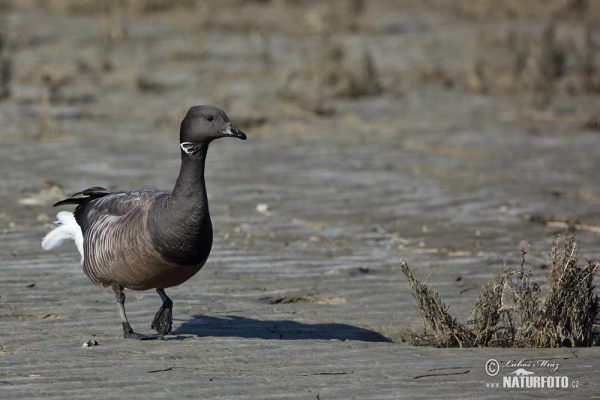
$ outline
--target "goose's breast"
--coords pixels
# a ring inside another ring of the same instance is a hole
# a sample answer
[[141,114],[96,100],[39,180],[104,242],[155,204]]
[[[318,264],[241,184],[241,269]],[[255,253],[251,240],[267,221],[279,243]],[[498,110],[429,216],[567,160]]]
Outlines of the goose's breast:
[[208,255],[204,256],[193,263],[183,264],[167,260],[156,248],[147,228],[146,217],[132,213],[125,216],[116,216],[108,215],[100,216],[92,226],[84,233],[84,248],[86,256],[84,262],[84,270],[93,282],[109,285],[115,283],[134,290],[142,290],[160,287],[165,288],[181,284],[190,278],[199,271],[206,261]]

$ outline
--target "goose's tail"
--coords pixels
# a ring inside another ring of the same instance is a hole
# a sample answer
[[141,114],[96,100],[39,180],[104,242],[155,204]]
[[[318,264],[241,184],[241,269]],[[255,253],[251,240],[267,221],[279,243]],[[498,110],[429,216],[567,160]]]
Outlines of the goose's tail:
[[66,240],[74,240],[81,257],[82,264],[84,259],[83,240],[83,236],[82,231],[75,218],[72,212],[66,211],[62,211],[57,214],[58,220],[55,222],[57,226],[44,237],[41,244],[43,249],[48,250],[52,250],[60,246]]

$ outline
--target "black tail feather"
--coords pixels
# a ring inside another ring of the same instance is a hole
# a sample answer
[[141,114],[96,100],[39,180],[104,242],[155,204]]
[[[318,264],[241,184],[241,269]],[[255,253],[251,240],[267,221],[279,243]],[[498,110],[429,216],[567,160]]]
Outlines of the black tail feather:
[[95,199],[108,195],[108,194],[113,193],[107,189],[102,187],[96,186],[97,187],[92,187],[76,193],[69,198],[60,201],[54,204],[53,207],[70,204],[80,205]]

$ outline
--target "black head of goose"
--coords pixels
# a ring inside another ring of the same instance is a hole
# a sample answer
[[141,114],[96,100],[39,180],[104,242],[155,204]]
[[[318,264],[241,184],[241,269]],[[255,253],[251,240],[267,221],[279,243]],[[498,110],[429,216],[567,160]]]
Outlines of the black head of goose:
[[[124,337],[143,339],[160,337],[171,332],[173,303],[163,289],[181,284],[197,273],[205,263],[210,253],[213,236],[204,177],[205,160],[210,142],[221,137],[233,137],[245,140],[247,136],[234,126],[224,111],[212,106],[203,105],[190,108],[182,122],[180,130],[181,168],[173,192],[156,189],[140,189],[112,192],[101,187],[93,187],[79,192],[64,200],[57,202],[54,206],[73,204],[77,206],[74,212],[63,211],[57,214],[57,227],[42,240],[42,247],[47,250],[54,249],[68,239],[74,240],[80,253],[84,272],[95,283],[111,286],[115,294],[122,323]],[[158,335],[144,335],[134,332],[127,319],[124,306],[125,300],[124,288],[135,290],[156,289],[163,302],[151,325]]]

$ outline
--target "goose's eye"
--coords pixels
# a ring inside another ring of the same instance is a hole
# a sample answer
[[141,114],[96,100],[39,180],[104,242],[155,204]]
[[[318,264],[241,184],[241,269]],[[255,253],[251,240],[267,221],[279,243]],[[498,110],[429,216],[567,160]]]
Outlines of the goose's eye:
[[209,121],[213,121],[214,118],[212,116],[208,116],[207,119]]

